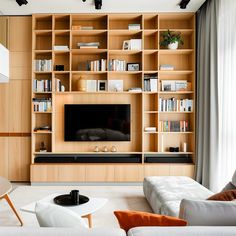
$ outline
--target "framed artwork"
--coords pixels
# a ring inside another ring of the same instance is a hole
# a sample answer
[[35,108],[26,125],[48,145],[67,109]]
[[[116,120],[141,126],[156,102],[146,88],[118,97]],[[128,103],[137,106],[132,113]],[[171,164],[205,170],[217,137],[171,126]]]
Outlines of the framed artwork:
[[97,90],[98,92],[103,91],[107,91],[107,81],[105,80],[98,80],[97,86]]
[[138,63],[127,63],[127,71],[139,71],[140,69],[140,64]]

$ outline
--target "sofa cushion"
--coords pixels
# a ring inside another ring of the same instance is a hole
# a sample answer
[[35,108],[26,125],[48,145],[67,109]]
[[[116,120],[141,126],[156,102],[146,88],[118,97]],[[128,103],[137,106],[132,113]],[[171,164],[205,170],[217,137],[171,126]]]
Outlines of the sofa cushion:
[[127,231],[131,228],[139,226],[186,226],[187,222],[184,220],[179,219],[179,218],[161,215],[144,212],[132,211],[115,211],[114,213],[118,220],[120,227],[126,231]]
[[180,211],[179,218],[186,220],[190,226],[236,226],[236,202],[234,201],[225,202],[219,201],[193,200],[189,200],[183,199],[181,202],[180,207]]
[[208,200],[223,201],[232,201],[236,199],[236,190],[229,190],[227,191],[226,191],[215,194],[207,199]]
[[40,226],[43,227],[74,227],[87,228],[87,226],[84,220],[79,215],[72,211],[64,207],[58,206],[54,204],[45,203],[41,202],[37,202],[35,206],[35,210],[37,219]]
[[[143,188],[144,194],[152,208],[155,213],[163,213],[163,209],[170,209],[165,213],[172,216],[178,216],[179,212],[179,205],[181,200],[185,198],[190,199],[205,199],[213,195],[213,193],[192,179],[188,177],[180,176],[177,177],[173,176],[155,176],[151,177],[147,177],[144,179]],[[171,210],[171,205],[175,206],[175,209]],[[168,212],[172,212],[170,215]]]
[[236,227],[210,227],[204,226],[206,227],[199,227],[189,226],[187,227],[139,227],[133,228],[128,231],[128,236],[223,236],[235,236],[236,234]]

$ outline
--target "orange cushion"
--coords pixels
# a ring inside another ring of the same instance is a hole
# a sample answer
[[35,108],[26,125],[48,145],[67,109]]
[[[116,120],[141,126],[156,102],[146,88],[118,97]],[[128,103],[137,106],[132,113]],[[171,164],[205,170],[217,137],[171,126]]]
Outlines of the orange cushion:
[[120,227],[126,231],[127,232],[130,228],[142,226],[186,226],[187,222],[184,220],[174,217],[167,216],[149,213],[144,212],[132,211],[114,211],[114,213],[119,223]]
[[229,190],[227,191],[221,192],[214,195],[208,198],[207,200],[223,201],[232,201],[236,199],[236,190]]

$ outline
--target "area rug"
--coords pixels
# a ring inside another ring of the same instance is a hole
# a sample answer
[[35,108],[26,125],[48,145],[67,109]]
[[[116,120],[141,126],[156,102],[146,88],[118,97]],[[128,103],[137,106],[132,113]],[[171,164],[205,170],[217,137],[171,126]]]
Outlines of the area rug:
[[[38,226],[37,220],[35,214],[25,212],[18,210],[23,206],[35,201],[42,199],[50,194],[57,193],[61,194],[68,193],[73,189],[79,189],[81,194],[92,197],[98,197],[107,198],[108,200],[105,206],[93,214],[93,227],[119,227],[116,219],[113,213],[114,210],[134,210],[139,211],[152,212],[145,198],[142,190],[142,186],[20,186],[11,192],[10,196],[15,205],[24,221],[24,226]],[[15,226],[19,223],[9,207],[3,199],[0,203],[0,226]]]

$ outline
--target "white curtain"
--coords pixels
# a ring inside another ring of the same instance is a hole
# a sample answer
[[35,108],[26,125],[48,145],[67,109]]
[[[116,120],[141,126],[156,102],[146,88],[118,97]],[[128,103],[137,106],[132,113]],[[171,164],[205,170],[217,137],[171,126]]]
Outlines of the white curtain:
[[230,181],[236,168],[236,0],[220,0],[219,10],[218,33],[218,99],[219,131],[218,129],[219,139],[218,151],[218,155],[215,159],[214,162],[210,164],[211,171],[217,173],[215,175],[216,179],[212,183],[211,189],[216,192],[222,189],[225,184]]

